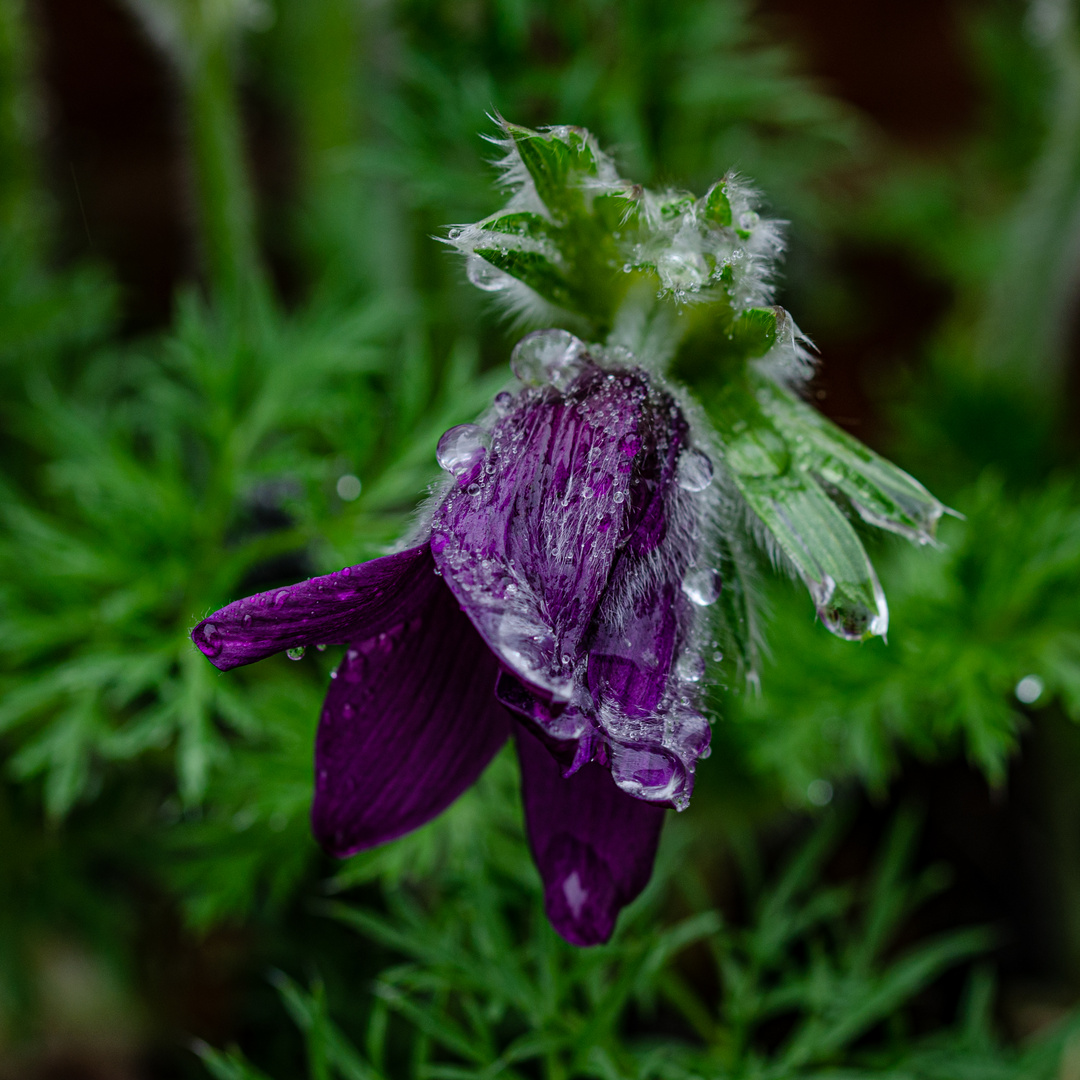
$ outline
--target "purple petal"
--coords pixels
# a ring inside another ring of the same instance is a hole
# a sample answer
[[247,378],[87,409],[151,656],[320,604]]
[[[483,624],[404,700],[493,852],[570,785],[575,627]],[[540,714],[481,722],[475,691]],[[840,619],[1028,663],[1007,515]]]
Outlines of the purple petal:
[[414,584],[411,614],[372,636],[352,641],[327,694],[316,739],[316,782],[311,824],[318,841],[339,858],[405,834],[438,814],[473,783],[508,736],[511,720],[492,694],[499,666],[444,583],[432,573]]
[[522,791],[529,841],[544,884],[546,913],[555,929],[572,944],[588,947],[609,940],[619,911],[642,891],[650,877],[665,812],[661,807],[628,796],[616,787],[606,769],[595,763],[586,764],[566,780],[543,744],[518,724],[515,733],[522,774]]
[[426,579],[437,580],[427,544],[284,588],[262,593],[231,603],[198,624],[191,633],[192,640],[220,671],[255,662],[281,650],[323,643],[339,643],[358,636],[371,636],[390,624],[402,622],[415,607]]
[[495,426],[483,473],[477,482],[449,492],[433,517],[431,545],[436,561],[475,626],[506,667],[535,694],[559,708],[572,699],[576,670],[584,658],[586,637],[618,549],[653,504],[656,480],[644,463],[656,454],[656,435],[668,421],[670,398],[654,390],[644,372],[636,369],[603,369],[590,362],[563,393],[552,386],[520,391],[510,410]]
[[587,680],[616,784],[630,795],[683,809],[689,802],[696,760],[707,752],[711,730],[696,708],[693,679],[679,679],[673,667],[682,654],[692,667],[698,656],[692,634],[697,614],[681,587],[697,551],[697,497],[674,483],[679,454],[686,449],[686,425],[674,423],[666,441],[656,440],[666,452],[654,456],[655,482],[642,506],[636,527],[618,556],[599,610],[590,647]]

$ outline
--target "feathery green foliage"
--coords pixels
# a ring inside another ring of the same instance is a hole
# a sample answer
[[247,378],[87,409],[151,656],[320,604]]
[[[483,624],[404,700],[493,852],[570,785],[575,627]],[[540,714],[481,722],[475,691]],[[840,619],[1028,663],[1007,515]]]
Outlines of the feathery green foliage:
[[[487,1076],[987,1079],[1068,1077],[1077,1060],[1075,1023],[1018,1051],[998,1041],[991,976],[975,969],[956,1025],[924,1037],[906,1024],[911,1002],[943,972],[985,952],[993,938],[981,928],[910,942],[908,916],[945,881],[937,870],[910,871],[914,824],[899,818],[871,879],[837,885],[822,871],[843,831],[831,816],[767,887],[745,865],[745,919],[718,910],[711,871],[737,827],[706,801],[674,824],[659,875],[604,949],[576,952],[550,932],[521,830],[514,771],[505,758],[445,816],[414,835],[346,862],[331,879],[308,834],[311,740],[333,656],[279,657],[223,680],[189,646],[188,627],[234,597],[375,556],[401,532],[432,475],[438,434],[479,412],[501,383],[512,338],[435,240],[450,223],[480,220],[497,203],[479,131],[489,110],[537,127],[555,122],[592,128],[626,173],[655,188],[654,223],[624,215],[646,196],[576,202],[573,186],[548,184],[544,214],[521,206],[483,222],[472,255],[524,281],[577,331],[656,353],[699,395],[720,432],[732,483],[804,578],[849,580],[864,604],[876,603],[870,550],[893,603],[889,642],[839,643],[783,585],[772,586],[761,696],[733,692],[732,666],[714,666],[717,755],[756,826],[825,778],[887,791],[909,754],[938,761],[961,753],[997,784],[1045,707],[1080,720],[1080,512],[1071,450],[1057,423],[1076,225],[1073,4],[1042,3],[1070,32],[1049,40],[1057,73],[1006,2],[965,15],[989,112],[978,135],[935,160],[907,155],[805,79],[738,1],[452,0],[131,1],[178,83],[203,284],[180,291],[171,327],[134,341],[120,327],[117,289],[102,266],[55,266],[57,216],[45,189],[33,43],[20,0],[0,0],[0,734],[6,776],[0,794],[0,1036],[35,1017],[36,945],[59,933],[93,944],[139,994],[140,898],[152,893],[200,933],[239,924],[291,971],[274,981],[305,1041],[311,1080]],[[842,247],[891,246],[938,278],[952,305],[911,378],[891,387],[893,431],[875,440],[967,517],[943,522],[941,548],[912,550],[865,527],[928,537],[943,504],[760,371],[760,358],[798,332],[763,296],[725,303],[722,265],[671,262],[659,243],[687,223],[742,245],[762,226],[726,183],[707,187],[734,166],[764,188],[794,237],[784,301],[832,334],[862,325],[861,301],[834,269]],[[294,127],[298,192],[289,205],[267,205],[248,177],[241,82]],[[724,570],[727,662],[754,668],[765,622],[752,606],[762,561],[733,533]],[[314,905],[357,932],[356,953],[319,956],[331,994],[299,986],[310,957],[289,913]],[[601,168],[592,144],[565,128],[561,140],[508,128],[540,187],[559,170]],[[211,1075],[237,1080],[287,1076],[288,1064],[261,1057],[263,1028],[239,1051],[201,1050]],[[792,514],[829,549],[810,566],[785,528]],[[287,304],[266,269],[265,245],[300,281]],[[716,302],[674,308],[698,274]],[[1056,105],[1037,97],[1058,78]],[[837,185],[833,169],[861,167]]]

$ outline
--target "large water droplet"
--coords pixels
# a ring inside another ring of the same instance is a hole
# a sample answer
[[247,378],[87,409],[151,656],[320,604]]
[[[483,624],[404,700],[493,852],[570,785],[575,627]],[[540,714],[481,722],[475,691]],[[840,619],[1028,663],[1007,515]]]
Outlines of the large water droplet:
[[302,660],[307,649],[303,646],[299,646],[297,647],[289,648],[286,652],[287,657],[291,660],[296,661]]
[[513,395],[506,391],[501,391],[494,397],[494,406],[497,413],[501,416],[506,415],[510,411],[513,401]]
[[449,429],[441,438],[437,447],[436,456],[439,466],[459,479],[459,483],[466,484],[472,479],[487,453],[491,441],[489,433],[476,424],[462,424]]
[[613,742],[610,746],[612,778],[622,790],[635,797],[652,801],[674,800],[678,791],[683,785],[683,771],[673,755],[661,749],[637,748]]
[[676,673],[681,679],[691,682],[698,682],[704,677],[706,664],[703,657],[691,651],[687,651],[680,656],[676,665]]
[[688,248],[674,247],[659,256],[656,262],[658,273],[665,287],[674,291],[697,291],[708,277],[708,267],[699,253]]
[[469,281],[475,286],[485,291],[500,291],[506,289],[512,284],[514,279],[479,256],[471,254],[467,257],[466,268],[466,274]]
[[583,369],[584,343],[567,331],[558,329],[546,329],[528,334],[516,345],[511,355],[510,366],[516,376],[527,385],[539,386],[550,384],[561,390],[565,390]]
[[872,606],[857,597],[852,596],[827,575],[823,583],[807,582],[820,618],[829,631],[845,640],[858,641],[874,636],[883,636],[887,631],[889,618],[886,600],[880,585],[871,570]]
[[213,658],[220,654],[224,644],[222,635],[218,627],[212,623],[205,623],[196,637],[196,644],[206,657]]
[[708,606],[716,602],[721,592],[722,582],[720,573],[712,568],[700,568],[690,570],[682,581],[682,590],[689,599],[698,606]]
[[709,457],[700,451],[691,449],[683,451],[678,461],[676,472],[676,482],[681,489],[692,492],[698,492],[707,488],[712,481],[714,473],[713,464]]

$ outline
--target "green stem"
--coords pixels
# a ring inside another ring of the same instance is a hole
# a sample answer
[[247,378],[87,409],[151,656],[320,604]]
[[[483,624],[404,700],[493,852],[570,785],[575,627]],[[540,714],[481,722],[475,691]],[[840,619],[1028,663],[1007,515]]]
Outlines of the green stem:
[[230,40],[227,34],[206,35],[204,40],[192,43],[191,62],[186,73],[188,118],[201,243],[212,297],[232,316],[243,319],[268,298],[268,290],[256,240],[254,201],[244,155],[242,129],[231,60]]
[[992,283],[980,336],[981,366],[1053,408],[1060,405],[1067,368],[1067,332],[1077,280],[1080,276],[1080,35],[1073,0],[1053,0],[1039,7],[1053,24],[1040,27],[1055,79],[1048,117],[1048,129],[1043,150],[1034,167],[1028,188],[1017,205],[996,280]]

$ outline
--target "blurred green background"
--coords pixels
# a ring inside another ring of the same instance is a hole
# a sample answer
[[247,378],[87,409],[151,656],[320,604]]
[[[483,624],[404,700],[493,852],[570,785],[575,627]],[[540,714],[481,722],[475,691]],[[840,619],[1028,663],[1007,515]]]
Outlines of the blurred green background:
[[[0,0],[0,1076],[52,1080],[545,1077],[1074,1078],[1080,1076],[1080,421],[1080,28],[1068,0],[914,0],[904,5],[794,0]],[[574,951],[548,928],[521,831],[514,763],[505,757],[439,822],[385,848],[336,865],[308,837],[312,736],[334,651],[218,676],[188,643],[187,628],[232,598],[373,557],[400,533],[434,473],[437,436],[481,410],[501,383],[514,336],[433,236],[496,210],[490,111],[527,125],[587,125],[633,180],[703,190],[731,167],[752,179],[791,226],[779,297],[821,351],[809,396],[834,421],[908,469],[964,517],[946,521],[938,551],[878,539],[873,552],[893,609],[889,641],[850,645],[827,634],[801,588],[770,582],[769,658],[758,697],[716,685],[714,743],[690,809],[669,821],[656,876],[606,948]]]

